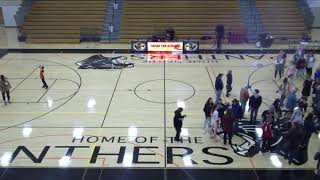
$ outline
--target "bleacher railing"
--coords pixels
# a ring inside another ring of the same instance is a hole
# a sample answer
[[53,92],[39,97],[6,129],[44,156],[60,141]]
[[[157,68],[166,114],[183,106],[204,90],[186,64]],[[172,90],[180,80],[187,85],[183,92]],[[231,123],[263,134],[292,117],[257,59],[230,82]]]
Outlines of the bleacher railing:
[[[107,25],[107,31],[105,30],[106,26],[101,32],[95,32],[95,28],[94,28],[90,26],[82,26],[80,29],[80,41],[82,42],[86,41],[87,42],[98,42],[102,40],[104,41],[102,42],[111,42],[112,40],[111,35],[116,32],[114,32],[114,28],[115,18],[117,14],[117,11],[116,11],[118,7],[117,0],[108,0],[106,5],[107,7],[105,8],[108,8],[109,3],[111,3],[111,1],[114,5],[111,12],[109,10],[108,13],[111,13],[111,18]],[[107,19],[107,15],[105,15],[104,20],[104,27],[106,24]]]
[[260,15],[258,11],[257,10],[256,5],[256,1],[254,0],[249,0],[249,9],[251,16],[251,17],[253,20],[255,31],[257,34],[257,35],[261,33],[262,31],[263,33],[263,28],[261,23],[260,22]]
[[24,23],[25,19],[29,13],[32,7],[32,0],[22,0],[22,2],[18,10],[14,16],[15,21],[17,26],[18,32],[18,37],[19,41],[24,41],[26,39],[26,35],[22,33],[22,31],[21,29]]
[[[116,28],[117,18],[119,15],[119,0],[107,0],[107,4],[108,13],[106,15],[104,21],[104,33],[99,35],[100,41],[109,43],[113,41],[112,35],[113,36],[120,32],[117,31],[119,31],[117,27]],[[111,4],[112,6],[111,10],[110,8],[109,10],[108,7],[109,9]]]
[[22,2],[18,10],[14,16],[17,26],[17,27],[21,27],[23,25],[24,21],[32,7],[32,0],[22,0]]
[[297,2],[298,8],[300,12],[304,18],[304,21],[307,28],[310,29],[312,26],[314,21],[314,17],[315,18],[307,1],[305,0],[296,0]]

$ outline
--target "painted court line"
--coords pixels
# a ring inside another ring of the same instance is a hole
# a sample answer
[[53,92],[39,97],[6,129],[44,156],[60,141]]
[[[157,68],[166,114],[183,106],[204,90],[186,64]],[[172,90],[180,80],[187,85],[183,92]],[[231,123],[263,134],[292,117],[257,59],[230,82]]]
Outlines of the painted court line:
[[122,69],[121,68],[119,75],[115,86],[110,100],[106,111],[104,117],[102,124],[101,122],[101,126],[102,128],[106,119],[106,117],[110,107],[115,93],[120,79],[122,73]]
[[26,80],[38,69],[38,67],[34,67],[36,68],[24,78],[17,86],[10,91],[11,94],[16,88],[17,88]]
[[55,83],[57,80],[56,78],[51,85],[47,88],[45,92],[36,102],[39,103],[40,101],[50,89]]

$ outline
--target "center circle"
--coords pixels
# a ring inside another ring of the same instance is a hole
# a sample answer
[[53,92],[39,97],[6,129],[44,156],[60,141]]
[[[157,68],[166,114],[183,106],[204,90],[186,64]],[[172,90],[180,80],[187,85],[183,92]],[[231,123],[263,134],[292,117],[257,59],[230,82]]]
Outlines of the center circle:
[[153,103],[159,103],[163,104],[164,103],[169,104],[176,103],[179,101],[186,101],[192,98],[195,94],[195,88],[190,84],[182,81],[170,79],[153,79],[155,80],[151,80],[143,82],[136,86],[134,90],[135,95],[139,98],[145,101]]

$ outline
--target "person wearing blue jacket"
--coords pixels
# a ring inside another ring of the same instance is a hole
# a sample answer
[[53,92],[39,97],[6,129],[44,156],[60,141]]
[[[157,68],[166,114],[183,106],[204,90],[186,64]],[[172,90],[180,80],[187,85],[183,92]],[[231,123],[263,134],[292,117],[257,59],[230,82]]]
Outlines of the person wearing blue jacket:
[[218,103],[219,99],[221,99],[221,96],[224,84],[223,86],[223,83],[222,78],[223,74],[219,73],[217,77],[216,76],[215,87],[216,95],[216,99],[215,103]]
[[286,108],[292,112],[293,112],[294,109],[297,105],[297,98],[296,94],[297,90],[296,89],[292,89],[288,94]]
[[239,128],[239,122],[242,118],[242,109],[240,105],[238,100],[237,99],[233,99],[231,108],[232,110],[235,121],[234,122],[234,131],[237,132],[238,132]]

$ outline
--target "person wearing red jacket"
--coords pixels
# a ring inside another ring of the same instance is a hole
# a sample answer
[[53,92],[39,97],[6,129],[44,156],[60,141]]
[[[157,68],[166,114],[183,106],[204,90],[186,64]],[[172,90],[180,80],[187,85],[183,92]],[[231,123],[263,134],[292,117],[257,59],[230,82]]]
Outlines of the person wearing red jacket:
[[266,152],[270,151],[271,143],[273,135],[272,132],[271,124],[270,122],[270,118],[267,118],[265,122],[263,123],[262,128],[262,152]]
[[223,130],[224,136],[224,143],[225,145],[227,140],[227,136],[228,134],[229,144],[232,145],[233,129],[233,124],[235,120],[234,115],[233,117],[232,109],[228,108],[230,109],[227,109],[225,116],[224,114],[221,120],[221,125]]
[[40,78],[43,84],[42,88],[48,89],[48,86],[45,80],[44,71],[44,66],[40,66],[40,74],[39,72]]

